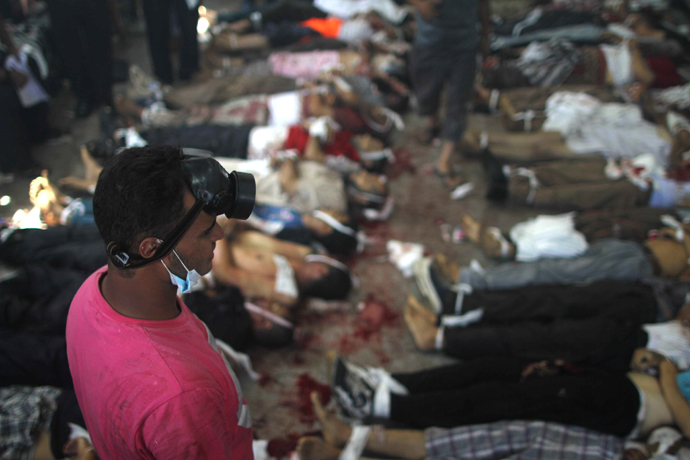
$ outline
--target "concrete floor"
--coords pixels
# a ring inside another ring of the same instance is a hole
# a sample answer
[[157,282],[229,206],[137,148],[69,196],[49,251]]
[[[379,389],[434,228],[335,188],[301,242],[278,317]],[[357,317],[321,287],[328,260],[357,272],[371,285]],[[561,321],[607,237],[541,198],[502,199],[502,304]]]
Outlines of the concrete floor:
[[[250,351],[255,368],[262,376],[261,382],[252,382],[242,376],[242,385],[253,416],[256,438],[294,440],[297,436],[317,430],[306,397],[310,388],[317,388],[328,381],[324,364],[324,353],[331,348],[358,363],[385,367],[393,371],[414,370],[449,362],[449,358],[418,352],[401,318],[408,292],[414,292],[414,281],[403,277],[399,271],[387,261],[386,242],[390,239],[422,243],[428,253],[441,252],[464,265],[474,258],[485,264],[480,251],[469,243],[453,244],[442,239],[442,223],[452,228],[459,225],[462,214],[469,213],[476,218],[504,229],[535,214],[525,209],[514,209],[493,205],[484,199],[485,185],[483,172],[478,162],[457,156],[465,175],[476,186],[468,198],[455,202],[449,198],[449,191],[431,171],[430,166],[439,153],[439,147],[420,147],[412,139],[419,125],[418,117],[407,114],[405,131],[398,135],[393,147],[398,150],[398,162],[392,166],[391,191],[395,199],[395,210],[387,223],[365,225],[365,232],[376,241],[352,262],[352,266],[361,283],[359,290],[353,295],[349,306],[342,311],[322,313],[305,310],[298,315],[299,337],[295,344],[283,350],[254,349]],[[98,131],[98,121],[95,114],[84,120],[71,120],[68,109],[74,101],[67,90],[55,100],[55,117],[59,122],[71,127],[71,134],[36,149],[31,153],[40,165],[49,168],[52,179],[83,173],[78,152],[79,144],[95,137]],[[27,194],[29,179],[19,179],[13,184],[0,186],[0,196],[9,195],[12,199],[10,205],[0,208],[0,216],[9,217],[17,208],[30,206]],[[150,67],[144,36],[132,36],[128,45],[117,45],[116,54],[149,71]],[[499,119],[484,115],[472,115],[471,126],[487,130],[499,130]],[[207,7],[232,9],[234,2],[207,1]],[[357,308],[361,301],[367,305],[363,312]],[[278,442],[272,445],[276,448],[287,444]]]

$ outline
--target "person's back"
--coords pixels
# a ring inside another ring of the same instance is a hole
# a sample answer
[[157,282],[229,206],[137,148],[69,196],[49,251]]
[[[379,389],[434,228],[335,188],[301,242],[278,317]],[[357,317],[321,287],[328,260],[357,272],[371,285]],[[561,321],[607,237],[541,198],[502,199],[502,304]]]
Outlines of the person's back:
[[[200,276],[210,271],[215,242],[223,236],[215,217],[223,211],[234,217],[234,209],[212,207],[210,199],[228,190],[237,176],[230,176],[211,158],[187,158],[178,147],[150,146],[140,149],[129,149],[113,158],[101,172],[94,196],[94,217],[102,238],[107,243],[108,265],[98,270],[86,280],[72,301],[66,327],[67,353],[76,394],[96,451],[104,459],[159,459],[182,458],[207,459],[249,459],[253,458],[251,418],[237,379],[208,329],[177,297],[177,291],[188,292]],[[201,186],[208,198],[197,198]],[[233,197],[231,205],[241,207]]]

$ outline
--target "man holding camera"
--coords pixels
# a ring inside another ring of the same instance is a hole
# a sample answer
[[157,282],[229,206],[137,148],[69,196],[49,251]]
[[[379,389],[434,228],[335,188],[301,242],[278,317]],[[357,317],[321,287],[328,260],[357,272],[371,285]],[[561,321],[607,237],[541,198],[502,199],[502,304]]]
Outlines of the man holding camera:
[[245,219],[251,211],[254,190],[235,173],[228,175],[213,158],[186,157],[180,148],[164,146],[127,149],[115,157],[101,171],[94,196],[94,217],[109,256],[108,265],[98,270],[84,283],[72,302],[66,329],[69,362],[79,403],[96,450],[102,458],[168,458],[252,459],[251,418],[238,381],[207,327],[185,305],[177,295],[178,287],[184,294],[211,268],[215,242],[224,236],[216,220],[218,213]]

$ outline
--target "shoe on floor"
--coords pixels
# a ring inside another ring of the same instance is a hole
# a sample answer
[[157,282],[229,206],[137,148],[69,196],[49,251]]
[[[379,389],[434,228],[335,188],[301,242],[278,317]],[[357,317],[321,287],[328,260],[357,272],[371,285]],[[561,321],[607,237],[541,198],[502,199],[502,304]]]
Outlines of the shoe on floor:
[[433,265],[433,257],[426,257],[417,261],[413,267],[414,278],[420,292],[426,303],[436,315],[440,315],[442,312],[443,301],[449,294],[453,293],[453,289],[443,278]]
[[366,369],[348,362],[340,357],[336,360],[333,384],[333,393],[338,405],[346,416],[361,419],[367,418],[372,415],[373,407],[373,400],[375,392],[376,383],[369,378]]

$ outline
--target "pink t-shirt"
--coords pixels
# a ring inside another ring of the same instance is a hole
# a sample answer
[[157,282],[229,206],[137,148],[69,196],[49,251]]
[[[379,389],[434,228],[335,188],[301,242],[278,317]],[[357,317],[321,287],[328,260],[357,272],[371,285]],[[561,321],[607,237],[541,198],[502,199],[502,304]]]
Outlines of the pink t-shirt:
[[101,294],[99,284],[108,267],[103,267],[88,278],[77,293],[70,307],[66,330],[68,359],[77,397],[96,450],[103,459],[253,459],[251,418],[238,381],[206,326],[178,298],[181,314],[174,319],[162,321],[139,320],[122,316],[110,307]]

